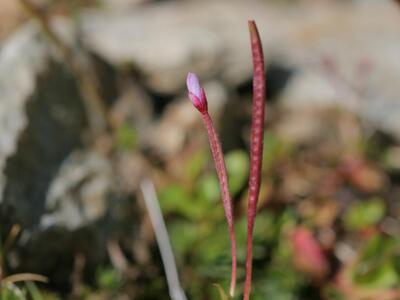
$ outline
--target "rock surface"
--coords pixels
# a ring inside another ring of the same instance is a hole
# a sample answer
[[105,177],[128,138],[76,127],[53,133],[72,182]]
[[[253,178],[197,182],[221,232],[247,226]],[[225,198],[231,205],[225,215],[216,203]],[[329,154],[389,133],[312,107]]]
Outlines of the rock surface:
[[84,110],[75,81],[62,64],[57,63],[52,57],[46,42],[36,26],[27,26],[20,31],[5,45],[0,54],[0,98],[2,103],[0,110],[0,116],[1,132],[5,132],[0,141],[1,191],[2,215],[14,218],[29,227],[38,224],[39,220],[45,209],[45,196],[50,183],[63,160],[80,142],[80,135],[85,127],[86,119]]
[[[31,271],[51,277],[54,285],[65,289],[74,265],[75,255],[82,255],[85,259],[85,268],[92,271],[105,255],[105,234],[110,228],[103,225],[110,218],[109,203],[111,198],[118,198],[113,191],[111,162],[90,150],[79,150],[82,146],[82,138],[87,129],[87,115],[76,80],[64,63],[61,62],[38,27],[32,24],[23,27],[0,48],[0,230],[1,236],[7,236],[10,227],[18,222],[23,229],[17,245],[8,255],[9,261],[8,269],[14,271]],[[107,80],[107,91],[112,99],[112,81]]]
[[176,93],[182,89],[187,71],[194,71],[204,78],[218,77],[233,87],[248,81],[251,77],[251,64],[246,23],[248,19],[255,19],[259,27],[267,62],[293,69],[295,73],[283,97],[285,107],[296,109],[317,105],[330,106],[334,105],[352,110],[400,138],[399,119],[400,105],[397,100],[400,96],[400,89],[396,83],[400,75],[400,61],[397,56],[400,51],[400,14],[394,2],[389,0],[378,1],[330,2],[310,2],[288,8],[262,1],[243,2],[237,1],[202,1],[151,3],[130,9],[111,11],[88,11],[82,15],[82,28],[86,44],[89,48],[114,65],[133,65],[143,76],[145,84],[155,91],[161,93]]
[[111,190],[112,182],[112,171],[110,161],[93,152],[89,152],[85,153],[80,151],[74,153],[64,161],[53,181],[50,185],[46,199],[46,213],[41,216],[40,227],[46,228],[54,226],[61,226],[67,229],[72,230],[78,229],[82,226],[89,224],[98,220],[106,215],[107,207],[107,193]]

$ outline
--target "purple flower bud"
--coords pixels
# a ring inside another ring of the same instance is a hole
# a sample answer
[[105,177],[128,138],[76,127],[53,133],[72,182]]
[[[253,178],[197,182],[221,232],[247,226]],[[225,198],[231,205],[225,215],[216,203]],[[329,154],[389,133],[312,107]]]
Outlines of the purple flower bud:
[[189,93],[189,97],[194,106],[202,113],[204,113],[208,111],[207,100],[203,88],[201,88],[199,80],[196,74],[192,73],[188,73],[187,80],[187,86]]
[[189,93],[189,97],[192,103],[200,112],[207,132],[212,154],[214,160],[216,171],[220,186],[221,199],[225,211],[229,232],[229,236],[231,243],[231,249],[232,265],[230,287],[230,294],[233,298],[236,282],[237,258],[236,241],[234,228],[233,207],[228,185],[228,177],[221,145],[216,131],[213,125],[212,119],[208,113],[207,101],[204,90],[200,85],[198,78],[194,73],[188,73],[187,80],[187,86]]

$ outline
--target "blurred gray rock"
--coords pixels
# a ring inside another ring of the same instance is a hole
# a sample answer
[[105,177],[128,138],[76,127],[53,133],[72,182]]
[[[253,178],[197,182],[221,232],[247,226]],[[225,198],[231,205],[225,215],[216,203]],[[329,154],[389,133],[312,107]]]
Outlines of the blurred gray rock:
[[352,111],[367,120],[377,128],[389,133],[400,139],[400,85],[398,84],[400,76],[400,41],[397,37],[400,33],[400,17],[398,9],[393,1],[359,1],[352,6],[338,7],[334,10],[328,11],[319,8],[319,17],[307,20],[309,32],[306,31],[307,27],[300,28],[297,38],[300,42],[301,34],[306,38],[302,38],[303,43],[297,45],[294,57],[298,59],[297,71],[291,79],[282,96],[282,105],[287,108],[299,112],[303,109],[308,110],[312,108],[335,107]]
[[[6,163],[7,158],[16,151],[19,133],[27,126],[27,119],[24,108],[35,88],[37,74],[43,73],[46,66],[46,57],[48,54],[46,47],[37,39],[33,38],[37,29],[32,26],[15,34],[11,40],[0,49],[0,130],[1,134],[0,143],[0,193],[3,192],[6,181],[3,173]],[[26,53],[27,46],[32,50]],[[3,197],[0,197],[1,202]]]
[[400,20],[398,8],[393,1],[355,1],[349,2],[317,1],[302,2],[288,6],[272,4],[266,1],[197,1],[150,3],[130,9],[106,11],[92,10],[82,14],[82,29],[86,46],[114,65],[132,65],[140,71],[146,84],[157,93],[176,93],[184,88],[185,78],[188,71],[196,72],[203,78],[220,77],[233,88],[250,80],[252,67],[247,26],[247,19],[256,19],[263,43],[267,63],[273,63],[296,71],[294,76],[283,96],[285,107],[299,109],[301,105],[309,106],[318,105],[349,108],[400,138],[400,103],[400,89],[397,82],[400,77],[400,39]]
[[75,230],[81,227],[99,220],[106,215],[107,205],[107,195],[112,189],[112,169],[109,161],[94,152],[85,152],[79,151],[71,154],[63,163],[49,187],[46,199],[46,212],[41,216],[40,227],[45,228],[53,226],[64,227],[70,230]]
[[[85,266],[89,270],[95,268],[105,256],[105,236],[111,226],[106,226],[112,212],[110,205],[111,199],[118,199],[111,183],[113,177],[109,161],[94,152],[82,150],[82,136],[87,130],[87,116],[76,80],[43,35],[38,27],[32,24],[23,27],[6,42],[0,50],[0,227],[0,234],[5,237],[11,225],[18,223],[22,225],[22,235],[14,249],[10,252],[8,270],[37,272],[52,278],[52,283],[65,289],[72,271],[74,258],[78,254],[86,257]],[[105,92],[106,100],[113,99],[113,81],[108,79]],[[96,62],[100,75],[104,69],[101,62]],[[63,32],[71,32],[71,28],[65,27]],[[116,222],[109,222],[115,227]]]
[[143,87],[135,83],[131,79],[127,80],[120,80],[124,82],[119,84],[120,94],[113,105],[110,112],[110,117],[115,127],[122,127],[128,125],[132,127],[137,135],[138,144],[142,144],[142,141],[145,140],[148,135],[148,130],[151,126],[154,119],[154,110],[151,97],[146,93]]
[[2,135],[0,139],[0,170],[1,182],[0,187],[1,217],[10,219],[14,222],[20,222],[26,226],[35,226],[38,222],[45,209],[45,198],[50,183],[63,160],[72,150],[80,144],[80,136],[86,124],[86,117],[82,102],[75,81],[63,65],[53,59],[46,40],[35,25],[29,24],[16,33],[2,48],[0,54],[0,123]]
[[[175,92],[182,87],[189,70],[208,77],[213,74],[222,71],[230,76],[231,72],[242,78],[248,78],[251,70],[250,51],[248,45],[247,21],[249,17],[258,18],[262,22],[263,18],[269,14],[266,6],[260,2],[255,3],[259,5],[249,5],[237,1],[233,2],[219,1],[188,1],[186,2],[168,2],[144,5],[131,10],[127,9],[123,11],[88,11],[82,15],[82,25],[84,40],[91,49],[112,63],[118,65],[132,64],[138,67],[143,74],[146,82],[150,87],[158,92],[168,93]],[[230,78],[233,82],[236,78]]]

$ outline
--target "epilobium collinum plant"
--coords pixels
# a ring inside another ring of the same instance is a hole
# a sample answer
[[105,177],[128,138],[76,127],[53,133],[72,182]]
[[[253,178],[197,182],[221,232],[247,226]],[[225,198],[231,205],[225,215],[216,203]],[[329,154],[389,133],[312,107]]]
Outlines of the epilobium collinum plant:
[[201,87],[198,79],[196,75],[190,72],[187,77],[187,86],[189,93],[189,97],[194,106],[198,109],[201,114],[205,126],[207,131],[208,137],[218,179],[219,180],[221,196],[226,218],[227,220],[231,244],[232,267],[231,274],[230,290],[229,292],[232,297],[234,295],[236,280],[236,242],[234,228],[234,224],[231,198],[228,185],[228,178],[223,154],[220,142],[211,118],[208,112],[207,99],[204,91]]
[[[250,146],[250,165],[249,184],[248,188],[249,192],[247,219],[248,224],[246,250],[246,273],[244,291],[244,299],[248,300],[250,295],[252,272],[252,244],[254,224],[260,188],[261,172],[263,149],[264,116],[265,84],[264,61],[262,46],[255,21],[248,21],[249,26],[253,65],[253,91],[252,120]],[[194,106],[199,110],[206,128],[220,186],[222,200],[228,225],[229,233],[231,244],[232,265],[230,289],[230,296],[234,295],[236,276],[236,242],[234,230],[234,225],[232,203],[228,185],[228,179],[221,145],[211,119],[209,115],[208,110],[206,95],[195,74],[189,73],[187,79],[187,86],[189,93],[189,97]]]

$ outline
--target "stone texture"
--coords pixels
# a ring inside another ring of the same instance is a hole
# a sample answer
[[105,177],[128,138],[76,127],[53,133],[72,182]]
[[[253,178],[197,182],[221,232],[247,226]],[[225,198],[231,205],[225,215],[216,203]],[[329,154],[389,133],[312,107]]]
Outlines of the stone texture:
[[400,89],[396,83],[400,77],[400,61],[397,56],[400,51],[400,20],[396,4],[389,0],[376,1],[357,1],[347,2],[311,1],[289,6],[272,5],[266,1],[199,1],[150,3],[131,9],[112,11],[89,10],[82,15],[82,30],[88,47],[114,65],[124,66],[130,65],[139,71],[145,84],[151,89],[160,93],[176,93],[184,88],[184,80],[188,71],[196,72],[204,79],[218,77],[233,88],[251,79],[251,63],[247,27],[247,20],[251,18],[257,21],[263,43],[267,63],[277,65],[295,72],[283,97],[284,106],[298,110],[301,105],[312,106],[317,105],[330,106],[335,105],[352,110],[400,138],[399,121],[400,105],[397,100],[400,96]]
[[[48,63],[46,59],[48,52],[46,48],[37,37],[37,28],[33,27],[27,28],[15,34],[3,47],[0,53],[0,98],[1,102],[0,109],[0,123],[2,135],[0,142],[0,191],[2,194],[6,180],[3,173],[6,163],[7,158],[16,151],[19,133],[27,126],[27,118],[24,109],[31,95],[34,91],[38,74],[43,73]],[[25,51],[28,46],[31,50],[28,52]]]
[[23,223],[26,227],[37,225],[45,207],[45,196],[50,183],[62,161],[80,142],[80,135],[85,126],[86,118],[82,102],[74,80],[65,67],[52,59],[46,43],[36,27],[27,26],[17,33],[2,50],[0,57],[0,71],[1,101],[0,118],[4,135],[1,139],[0,157],[2,191],[1,195],[2,209],[2,215]]
[[247,6],[234,1],[232,5],[225,2],[196,1],[192,2],[170,2],[145,5],[136,9],[114,12],[105,12],[93,11],[85,13],[82,18],[85,41],[94,51],[116,65],[134,64],[143,72],[146,83],[156,91],[169,93],[181,88],[189,69],[201,75],[210,75],[221,70],[222,65],[226,68],[237,68],[242,60],[234,62],[238,56],[243,55],[247,60],[247,75],[251,69],[249,54],[249,48],[244,54],[240,51],[248,45],[247,26],[247,16],[261,16],[265,9],[258,11],[258,6]]
[[[106,233],[111,229],[107,224],[111,217],[113,226],[117,227],[118,218],[112,216],[113,208],[109,203],[118,198],[113,188],[113,178],[110,161],[91,150],[82,150],[82,139],[87,130],[87,114],[75,78],[50,45],[37,26],[28,23],[8,40],[0,51],[0,234],[5,237],[11,226],[17,223],[21,224],[22,232],[18,242],[7,255],[8,271],[16,272],[29,271],[38,273],[51,277],[53,284],[61,289],[67,289],[76,255],[85,256],[85,268],[92,272],[106,254]],[[106,101],[115,98],[112,79],[107,78],[104,91]],[[107,72],[104,63],[95,62],[101,81],[103,72]],[[63,33],[74,32],[68,27],[64,27]],[[111,78],[115,75],[107,73]],[[75,40],[70,36],[70,41]]]
[[46,212],[42,216],[40,222],[40,227],[45,228],[53,226],[65,227],[66,229],[75,230],[81,227],[101,219],[106,215],[107,207],[107,193],[112,190],[112,169],[109,161],[94,152],[84,152],[80,151],[73,153],[65,160],[51,183],[46,196]]

